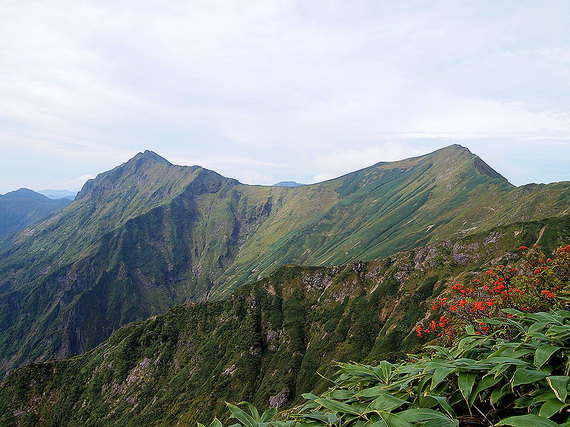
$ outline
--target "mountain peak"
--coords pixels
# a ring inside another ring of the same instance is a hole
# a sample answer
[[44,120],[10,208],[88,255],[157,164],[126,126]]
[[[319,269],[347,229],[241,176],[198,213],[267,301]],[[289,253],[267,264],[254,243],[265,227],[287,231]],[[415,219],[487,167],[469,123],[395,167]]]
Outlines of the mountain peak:
[[141,163],[152,162],[159,163],[167,165],[173,165],[169,161],[154,152],[149,150],[145,150],[144,152],[140,152],[126,163],[134,162]]
[[26,188],[20,188],[20,189],[10,192],[6,193],[3,197],[10,198],[22,198],[38,200],[44,200],[48,199],[47,197],[30,189]]

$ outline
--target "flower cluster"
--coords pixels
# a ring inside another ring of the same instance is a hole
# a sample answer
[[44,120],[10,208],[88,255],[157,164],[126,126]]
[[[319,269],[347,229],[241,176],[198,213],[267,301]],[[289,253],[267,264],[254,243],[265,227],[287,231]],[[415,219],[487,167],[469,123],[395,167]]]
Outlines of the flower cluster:
[[444,334],[451,336],[452,334],[452,328],[450,324],[450,319],[443,315],[439,319],[439,321],[433,320],[431,322],[427,328],[423,329],[420,323],[416,328],[416,333],[420,338],[427,334],[437,333],[437,336],[440,337]]
[[417,326],[416,333],[420,337],[437,332],[439,336],[452,336],[453,326],[471,324],[478,333],[485,334],[491,332],[492,327],[476,320],[483,317],[510,317],[501,310],[508,308],[514,308],[527,312],[541,311],[552,307],[566,309],[570,307],[570,244],[555,251],[552,257],[546,257],[536,245],[531,249],[522,245],[516,250],[523,255],[516,267],[500,265],[487,269],[468,285],[456,283],[452,286],[448,295],[435,300],[432,308],[435,314],[443,310],[449,313],[450,318],[444,314],[440,317],[440,321],[432,320],[428,327],[424,329],[421,324]]

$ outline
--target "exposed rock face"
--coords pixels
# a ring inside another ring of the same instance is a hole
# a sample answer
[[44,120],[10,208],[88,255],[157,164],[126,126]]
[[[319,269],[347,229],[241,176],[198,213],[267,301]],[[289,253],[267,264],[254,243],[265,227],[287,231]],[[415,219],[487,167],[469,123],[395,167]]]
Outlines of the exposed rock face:
[[269,401],[269,407],[271,408],[275,408],[279,409],[283,407],[289,400],[290,395],[290,391],[289,389],[285,389],[283,390],[282,390],[277,394],[273,396],[270,396]]

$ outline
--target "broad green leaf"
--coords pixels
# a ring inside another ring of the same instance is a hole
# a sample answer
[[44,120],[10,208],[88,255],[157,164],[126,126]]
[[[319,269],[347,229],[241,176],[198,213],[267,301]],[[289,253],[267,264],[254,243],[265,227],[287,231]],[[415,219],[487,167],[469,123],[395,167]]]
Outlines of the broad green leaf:
[[[309,413],[307,414],[299,414],[298,417],[303,419],[306,420],[316,421],[321,423],[317,425],[323,425],[331,424],[335,422],[336,422],[336,415],[332,414],[314,413]],[[332,423],[328,420],[332,419],[328,417],[331,415],[334,415],[335,419]],[[308,423],[305,421],[303,421],[303,425],[305,425]]]
[[277,408],[270,408],[272,409],[265,410],[262,415],[260,421],[261,422],[268,422],[272,420],[276,414],[277,412]]
[[468,372],[461,372],[458,377],[458,385],[462,395],[468,403],[471,392],[473,386],[477,375],[476,373]]
[[527,394],[526,394],[515,400],[515,407],[520,408],[526,408],[530,407],[533,403],[535,399],[531,396]]
[[319,398],[314,400],[315,402],[327,409],[338,412],[356,415],[360,415],[360,413],[351,406],[343,402],[340,402],[333,400],[325,398]]
[[355,397],[360,398],[366,399],[367,398],[374,398],[382,394],[386,393],[386,389],[382,386],[375,386],[373,387],[365,388],[354,395]]
[[559,338],[566,337],[570,335],[570,328],[568,328],[568,326],[557,325],[555,325],[550,327],[546,333],[546,334],[555,338]]
[[471,395],[469,401],[469,406],[472,406],[478,394],[490,387],[494,386],[498,383],[504,378],[498,377],[496,378],[490,375],[486,375],[481,381],[479,381],[475,389]]
[[541,407],[539,413],[539,415],[545,418],[549,418],[567,405],[557,399],[550,399],[545,401]]
[[558,424],[546,418],[544,418],[534,414],[526,414],[528,415],[517,416],[513,416],[502,420],[495,425],[500,426],[504,426],[502,425],[517,427],[558,427]]
[[485,359],[485,362],[500,365],[506,364],[519,365],[526,365],[530,364],[526,361],[514,358],[508,357],[489,357]]
[[388,413],[390,412],[378,411],[381,418],[385,423],[389,427],[413,427],[413,425],[407,421],[402,417],[396,414]]
[[445,410],[450,416],[455,418],[456,415],[449,402],[446,397],[442,396],[428,395],[424,396],[427,398],[431,398],[437,401],[441,408]]
[[214,420],[210,423],[209,427],[223,427],[222,423],[216,418],[214,418]]
[[415,408],[413,409],[408,409],[404,411],[398,413],[402,418],[411,423],[419,422],[420,421],[439,420],[443,423],[441,424],[445,426],[445,422],[452,420],[441,412],[430,409],[420,408]]
[[230,418],[235,418],[243,424],[248,427],[257,427],[257,422],[251,416],[241,409],[235,405],[226,402],[229,409],[232,414]]
[[451,420],[447,419],[449,420],[431,420],[424,423],[423,422],[423,427],[456,427],[459,425],[458,421]]
[[319,397],[311,393],[304,393],[301,395],[304,399],[309,400],[314,400],[318,398]]
[[550,376],[546,378],[549,385],[555,394],[557,399],[561,401],[561,402],[565,402],[567,395],[567,388],[569,380],[569,376]]
[[405,400],[400,399],[386,393],[378,397],[373,401],[369,405],[371,409],[383,411],[390,412],[408,402]]
[[386,361],[381,361],[376,367],[372,367],[375,372],[377,376],[378,375],[384,383],[388,383],[390,379],[392,371],[392,364]]
[[501,388],[497,388],[492,391],[490,398],[491,404],[496,404],[505,394],[509,392],[510,387],[509,384],[504,384]]
[[561,348],[557,346],[547,345],[542,345],[536,349],[534,356],[534,365],[539,368],[542,367],[555,352]]
[[516,370],[512,380],[512,385],[513,387],[526,384],[532,383],[543,379],[548,376],[548,374],[540,371],[527,369],[520,367]]
[[248,408],[253,419],[257,422],[261,421],[260,420],[260,416],[258,411],[256,407],[250,403],[246,401],[243,401],[238,404],[239,405],[246,405]]
[[326,414],[326,418],[328,423],[331,425],[337,422],[338,418],[336,414]]
[[436,368],[434,372],[432,377],[431,388],[432,390],[438,385],[451,373],[456,369],[454,366],[441,366]]
[[352,398],[353,398],[355,393],[351,391],[343,389],[336,389],[338,390],[334,390],[329,393],[328,392],[328,397],[339,400],[346,400]]
[[531,325],[528,330],[530,332],[538,332],[544,329],[548,324],[548,322],[544,321],[540,321]]

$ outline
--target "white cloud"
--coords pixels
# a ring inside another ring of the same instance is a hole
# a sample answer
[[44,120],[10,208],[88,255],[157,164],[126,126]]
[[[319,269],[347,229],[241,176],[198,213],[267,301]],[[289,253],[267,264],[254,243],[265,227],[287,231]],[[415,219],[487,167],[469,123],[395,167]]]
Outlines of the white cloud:
[[[42,2],[3,2],[0,26],[0,190],[26,180],[28,175],[51,176],[61,184],[87,173],[95,174],[121,163],[140,150],[153,149],[175,163],[202,165],[229,176],[257,183],[286,179],[308,182],[333,176],[383,160],[394,160],[460,141],[484,158],[492,158],[500,143],[507,149],[523,143],[537,151],[550,146],[548,141],[570,139],[570,88],[568,22],[570,7],[564,0],[545,3],[506,1],[358,2],[281,0],[160,2],[47,0]],[[532,172],[546,174],[550,167],[546,164]],[[10,166],[31,161],[35,168]],[[52,168],[60,160],[66,167]],[[529,173],[527,180],[538,180]]]

